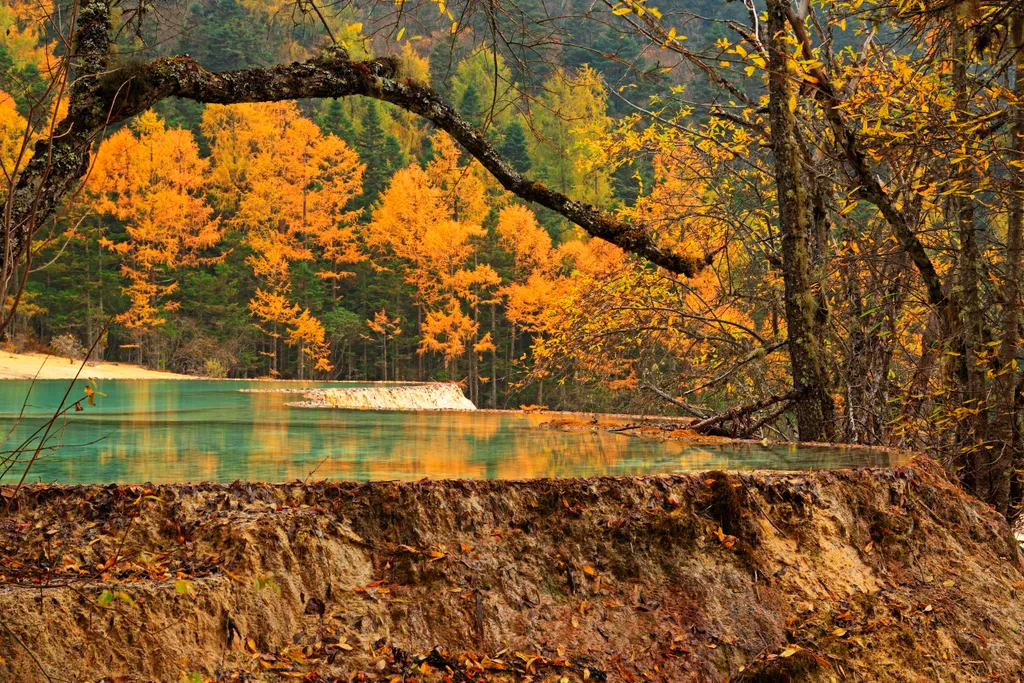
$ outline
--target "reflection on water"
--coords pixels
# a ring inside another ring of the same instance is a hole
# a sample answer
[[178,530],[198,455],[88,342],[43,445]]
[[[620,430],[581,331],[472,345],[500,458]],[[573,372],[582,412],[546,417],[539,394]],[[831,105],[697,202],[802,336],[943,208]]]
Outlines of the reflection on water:
[[[293,383],[183,380],[104,380],[96,387],[107,395],[81,412],[70,412],[56,430],[61,446],[57,451],[43,451],[27,480],[66,483],[153,483],[250,480],[279,481],[312,478],[363,480],[441,478],[521,478],[664,473],[710,469],[816,469],[890,464],[890,456],[882,452],[836,448],[763,447],[746,445],[700,446],[641,439],[605,432],[564,432],[537,428],[548,416],[486,413],[413,413],[303,409],[285,405],[295,394],[239,392],[248,387],[297,386]],[[37,381],[21,422],[16,421],[31,383],[24,381],[4,381],[0,383],[0,423],[5,437],[14,428],[3,450],[14,448],[46,422],[68,387],[65,381]],[[0,478],[0,483],[17,482],[25,468],[20,463]],[[71,391],[72,401],[83,396],[84,381]]]

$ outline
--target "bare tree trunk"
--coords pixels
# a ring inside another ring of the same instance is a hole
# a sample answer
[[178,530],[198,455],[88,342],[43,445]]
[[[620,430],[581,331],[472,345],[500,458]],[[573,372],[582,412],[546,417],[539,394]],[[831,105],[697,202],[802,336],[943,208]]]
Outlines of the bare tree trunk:
[[395,381],[400,381],[399,368],[399,360],[400,356],[399,349],[399,341],[397,336],[392,337],[393,344],[392,363],[392,379]]
[[471,347],[468,352],[469,357],[467,365],[468,377],[468,388],[470,396],[470,400],[476,405],[478,403],[477,398],[476,364],[476,356]]
[[[860,277],[855,264],[851,266],[849,257],[840,260],[840,273],[845,285],[845,294],[849,311],[850,327],[846,361],[844,365],[845,402],[843,414],[845,425],[845,440],[852,443],[863,443],[865,439],[866,406],[867,364],[865,352],[867,344],[867,324],[864,314],[864,305]],[[847,239],[853,239],[853,234],[846,234]]]
[[808,441],[829,441],[834,439],[834,406],[827,379],[818,302],[812,286],[809,241],[812,225],[808,192],[802,167],[796,120],[794,113],[797,94],[790,81],[791,69],[787,43],[788,7],[784,0],[768,0],[769,70],[769,111],[778,200],[779,226],[782,244],[783,273],[790,356],[796,400],[794,406],[800,440]]
[[498,402],[497,393],[498,371],[498,357],[496,327],[496,306],[493,302],[491,305],[491,331],[493,347],[491,353],[491,408],[496,410]]
[[510,330],[510,343],[507,373],[508,378],[512,376],[512,370],[514,366],[515,358],[516,332],[516,328],[514,324],[512,324]]
[[[963,482],[980,497],[986,498],[989,487],[988,476],[991,455],[985,447],[987,437],[986,370],[983,335],[984,314],[980,294],[980,253],[975,222],[975,202],[971,196],[961,193],[951,197],[949,204],[950,220],[955,221],[960,243],[954,301],[958,301],[958,333],[954,338],[956,372],[950,375],[958,385],[958,400],[955,408],[964,414],[957,421],[955,452],[968,454]],[[969,36],[966,29],[957,21],[952,37],[952,81],[957,117],[965,115],[970,96],[967,69],[969,58]],[[970,182],[970,171],[961,171],[958,178],[966,184]]]
[[[1011,512],[1011,485],[1019,456],[1017,440],[1018,428],[1017,386],[1020,375],[1016,362],[1018,348],[1021,312],[1021,292],[1022,224],[1024,220],[1024,172],[1016,164],[1024,163],[1024,110],[1017,106],[1013,111],[1013,124],[1011,130],[1011,157],[1009,166],[1011,170],[1005,268],[1002,298],[1001,342],[998,355],[999,373],[994,382],[996,413],[992,430],[992,440],[995,446],[990,453],[992,460],[989,476],[990,490],[988,499],[1004,516]],[[1012,22],[1013,43],[1016,51],[1014,94],[1019,98],[1024,98],[1024,19],[1019,15]]]

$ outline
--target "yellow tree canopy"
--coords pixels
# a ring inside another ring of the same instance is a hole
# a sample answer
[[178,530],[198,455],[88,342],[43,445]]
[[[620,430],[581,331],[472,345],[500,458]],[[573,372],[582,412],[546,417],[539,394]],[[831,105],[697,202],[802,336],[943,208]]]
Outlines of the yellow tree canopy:
[[176,290],[176,282],[166,276],[175,269],[199,263],[204,259],[204,253],[220,240],[222,233],[220,222],[204,199],[203,192],[208,176],[209,162],[199,156],[198,147],[189,131],[167,128],[156,114],[148,112],[139,117],[132,127],[120,130],[100,146],[86,189],[86,202],[93,211],[112,216],[122,222],[129,239],[116,243],[104,239],[103,244],[121,256],[121,267],[130,284],[125,290],[132,302],[131,308],[121,316],[127,327],[147,329],[165,322],[158,310],[173,310],[177,303],[164,300]]
[[13,97],[6,92],[0,91],[0,170],[3,174],[4,183],[0,185],[4,190],[12,184],[17,163],[23,147],[27,123],[17,110]]

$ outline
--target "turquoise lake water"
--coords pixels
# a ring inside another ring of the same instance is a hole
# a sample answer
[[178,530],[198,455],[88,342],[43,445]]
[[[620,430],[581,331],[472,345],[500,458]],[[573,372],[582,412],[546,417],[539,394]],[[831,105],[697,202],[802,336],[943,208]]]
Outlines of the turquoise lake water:
[[[488,413],[353,411],[297,408],[285,404],[302,398],[297,394],[240,392],[246,388],[326,386],[316,383],[183,380],[96,380],[96,407],[85,405],[81,412],[71,410],[55,422],[25,481],[67,483],[158,483],[243,480],[275,482],[308,479],[380,480],[401,479],[566,477],[665,473],[715,469],[816,469],[895,464],[888,453],[859,449],[737,445],[699,446],[637,438],[603,431],[563,432],[539,427],[552,416]],[[0,451],[0,483],[17,483],[48,422],[60,404],[69,381],[0,381]],[[70,389],[69,403],[84,397],[87,381],[79,381]],[[14,458],[11,453],[28,441],[32,448]],[[359,386],[335,382],[330,386]]]

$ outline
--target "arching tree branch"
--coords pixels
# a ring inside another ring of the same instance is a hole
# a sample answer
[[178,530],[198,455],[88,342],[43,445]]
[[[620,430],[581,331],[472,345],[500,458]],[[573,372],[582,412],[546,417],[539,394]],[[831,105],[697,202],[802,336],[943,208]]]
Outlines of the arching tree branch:
[[[64,134],[37,142],[35,156],[24,171],[11,197],[14,234],[18,236],[19,258],[33,230],[50,216],[87,171],[92,144],[107,126],[127,119],[172,96],[204,103],[230,104],[360,95],[387,102],[417,114],[451,135],[508,190],[521,198],[553,210],[590,233],[679,275],[692,276],[702,268],[705,261],[673,253],[657,245],[645,229],[609,216],[593,206],[579,202],[515,171],[475,128],[428,86],[401,76],[396,59],[388,58],[353,62],[342,52],[271,68],[251,68],[212,74],[186,55],[145,62],[130,62],[105,72],[109,21],[105,3],[95,0],[83,6],[82,17],[75,37],[76,53],[89,56],[80,60],[68,116],[57,128]],[[4,264],[4,276],[9,277],[15,264]]]

